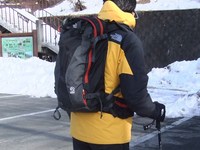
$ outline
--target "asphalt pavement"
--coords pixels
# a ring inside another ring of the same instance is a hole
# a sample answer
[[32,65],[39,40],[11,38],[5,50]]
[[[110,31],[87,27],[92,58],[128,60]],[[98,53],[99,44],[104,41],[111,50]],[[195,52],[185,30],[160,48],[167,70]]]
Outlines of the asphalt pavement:
[[[57,99],[48,97],[44,98],[36,98],[28,96],[20,95],[0,94],[0,150],[42,150],[72,150],[72,142],[71,138],[69,134],[69,125],[70,127],[69,119],[67,115],[64,111],[61,111],[62,116],[60,120],[58,121],[53,118],[53,112],[57,104]],[[144,131],[143,125],[150,123],[152,120],[135,116],[133,121],[134,123],[132,131],[133,138],[130,144],[130,150],[159,150],[159,144],[158,135],[160,134],[160,149],[165,150],[200,150],[200,117],[182,118],[166,118],[166,122],[161,124],[161,132],[159,133],[156,129],[154,124],[151,129]]]

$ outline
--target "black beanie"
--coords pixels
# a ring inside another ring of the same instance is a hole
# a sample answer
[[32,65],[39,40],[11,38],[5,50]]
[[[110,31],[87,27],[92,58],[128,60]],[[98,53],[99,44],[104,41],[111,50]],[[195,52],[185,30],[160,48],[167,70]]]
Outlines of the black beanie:
[[[127,12],[134,12],[136,5],[136,0],[112,0],[122,11]],[[106,0],[103,0],[104,3]]]

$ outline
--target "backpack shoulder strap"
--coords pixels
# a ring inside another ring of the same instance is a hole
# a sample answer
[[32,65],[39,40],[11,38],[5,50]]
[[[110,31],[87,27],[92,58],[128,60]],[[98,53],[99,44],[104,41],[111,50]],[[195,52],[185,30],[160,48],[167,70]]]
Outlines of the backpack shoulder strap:
[[91,25],[93,28],[93,37],[91,43],[92,41],[92,54],[93,52],[92,58],[92,62],[95,62],[95,58],[96,60],[95,56],[96,56],[95,54],[96,46],[99,41],[107,39],[108,37],[107,32],[108,34],[107,26],[107,22],[104,21],[96,17],[84,17],[83,19],[88,21]]
[[94,33],[93,31],[93,36],[96,37],[100,35],[103,35],[104,33],[105,27],[105,23],[103,21],[96,17],[80,17],[79,19],[87,22],[92,26]]

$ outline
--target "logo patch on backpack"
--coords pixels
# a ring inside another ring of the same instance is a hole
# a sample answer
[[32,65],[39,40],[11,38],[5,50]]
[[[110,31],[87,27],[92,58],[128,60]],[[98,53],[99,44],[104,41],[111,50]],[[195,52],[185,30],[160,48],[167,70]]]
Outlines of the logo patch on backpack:
[[68,93],[72,94],[75,94],[75,87],[70,87],[70,92]]

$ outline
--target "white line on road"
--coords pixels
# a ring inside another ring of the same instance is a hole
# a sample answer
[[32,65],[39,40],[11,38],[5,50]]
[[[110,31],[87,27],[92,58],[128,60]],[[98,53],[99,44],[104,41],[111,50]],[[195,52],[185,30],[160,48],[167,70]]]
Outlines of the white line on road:
[[22,95],[9,95],[5,96],[0,96],[0,100],[2,98],[8,98],[15,97],[24,96]]
[[0,122],[2,121],[14,119],[23,117],[32,116],[44,113],[52,112],[56,110],[55,109],[51,109],[49,110],[48,110],[37,112],[26,114],[19,115],[10,117],[2,118],[1,117]]
[[[133,147],[150,139],[157,135],[158,135],[158,131],[155,131],[151,133],[138,138],[130,142],[130,147]],[[166,127],[161,128],[161,133],[166,131],[170,129],[175,127],[175,126],[179,125],[184,122],[192,118],[193,117],[186,117],[188,118],[183,118],[178,120],[174,122],[170,125],[164,126]]]

